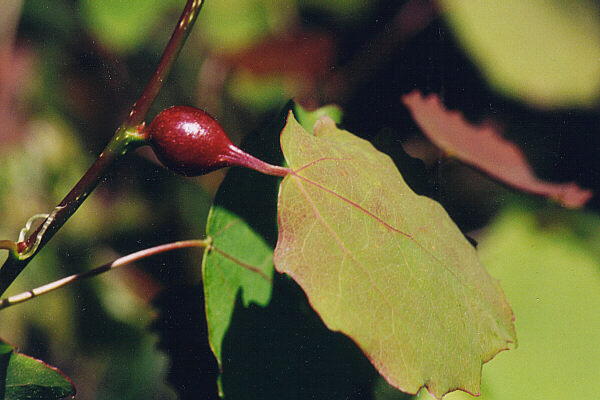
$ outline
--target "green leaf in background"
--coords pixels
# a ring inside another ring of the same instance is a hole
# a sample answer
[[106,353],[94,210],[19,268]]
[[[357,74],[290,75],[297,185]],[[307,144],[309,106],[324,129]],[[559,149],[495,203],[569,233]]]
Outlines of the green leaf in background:
[[[597,242],[600,237],[600,218],[590,213],[559,210],[547,207],[533,210],[515,206],[503,211],[488,229],[479,244],[480,257],[489,272],[500,280],[514,310],[519,337],[519,347],[509,355],[502,355],[484,368],[483,385],[481,400],[505,400],[590,399],[597,398],[600,388],[600,262]],[[446,396],[446,400],[466,400],[475,398],[463,393]],[[426,394],[421,394],[421,400],[428,398]]]
[[277,107],[289,97],[289,92],[293,93],[293,90],[286,90],[287,87],[294,85],[294,82],[286,82],[285,76],[274,76],[258,77],[247,71],[235,71],[228,84],[228,92],[234,100],[249,109],[254,109],[264,111],[270,110]]
[[220,1],[207,1],[202,11],[201,22],[197,27],[200,36],[207,45],[211,47],[214,52],[223,53],[232,53],[250,46],[271,33],[288,27],[297,11],[294,2],[287,2],[283,4],[278,0],[229,0],[224,2]]
[[161,0],[149,2],[145,0],[130,0],[126,1],[114,0],[97,1],[93,0],[80,0],[79,5],[83,21],[89,31],[105,46],[117,52],[126,53],[148,40],[151,31],[155,30],[169,10],[177,10],[183,6],[184,2],[172,0]]
[[217,360],[221,365],[221,348],[223,339],[231,320],[237,296],[240,291],[243,303],[246,307],[252,302],[264,306],[268,304],[271,295],[273,271],[272,250],[259,235],[255,232],[240,218],[224,208],[214,205],[210,212],[207,224],[207,236],[212,240],[211,245],[204,257],[202,266],[206,308],[206,313],[209,335],[209,342]]
[[310,111],[297,104],[295,104],[293,109],[295,117],[302,127],[306,130],[310,132],[321,117],[326,116],[332,119],[337,124],[341,123],[343,114],[342,110],[339,106],[332,104],[326,105],[317,109]]
[[16,352],[12,347],[0,339],[0,378],[3,380],[0,383],[0,395],[2,400],[21,400],[25,399],[34,400],[44,400],[61,399],[65,397],[75,395],[75,389],[71,381],[58,370],[40,361]]
[[311,304],[331,330],[343,332],[356,342],[387,381],[406,392],[415,393],[425,384],[437,397],[458,388],[474,393],[479,393],[481,365],[516,340],[512,320],[512,313],[500,287],[479,264],[475,251],[439,204],[428,198],[415,195],[404,182],[393,162],[369,143],[337,128],[331,119],[323,118],[315,125],[314,136],[303,129],[290,114],[281,138],[284,155],[293,173],[285,177],[281,185],[278,207],[280,230],[274,257],[276,269],[289,274],[305,291]]
[[459,40],[493,86],[508,96],[523,100],[538,106],[556,107],[593,106],[600,97],[600,9],[597,2],[589,0],[570,1],[552,0],[465,1],[461,0],[442,0],[441,4],[449,21]]

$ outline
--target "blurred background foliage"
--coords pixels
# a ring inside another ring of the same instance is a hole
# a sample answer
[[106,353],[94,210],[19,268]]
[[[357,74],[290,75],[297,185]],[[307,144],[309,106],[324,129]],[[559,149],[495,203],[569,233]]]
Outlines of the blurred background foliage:
[[[463,230],[480,241],[481,257],[489,272],[500,280],[515,311],[520,346],[484,367],[483,391],[486,399],[592,398],[600,389],[600,312],[600,232],[598,195],[582,211],[563,210],[548,201],[517,194],[458,162],[449,160],[425,140],[402,105],[400,96],[414,89],[440,94],[448,108],[461,110],[470,121],[493,120],[526,153],[538,176],[553,181],[573,181],[600,193],[600,110],[600,6],[594,1],[539,0],[524,2],[393,0],[207,0],[195,28],[148,118],[171,104],[196,105],[214,114],[237,144],[251,132],[262,132],[290,97],[310,108],[330,102],[339,104],[344,111],[343,126],[390,154],[414,190],[440,201]],[[30,216],[51,210],[91,164],[127,113],[152,73],[184,1],[0,0],[0,238],[15,238]],[[216,397],[216,365],[207,347],[200,278],[200,253],[192,250],[154,257],[129,267],[0,312],[0,336],[27,353],[59,367],[75,381],[80,399],[151,399]],[[190,180],[176,176],[162,168],[145,148],[117,164],[105,181],[10,288],[9,295],[100,265],[120,255],[169,241],[202,237],[207,213],[225,170]],[[347,339],[324,329],[295,285],[281,276],[275,282],[273,302],[268,308],[239,309],[224,345],[225,383],[230,383],[233,398],[397,399],[406,397],[388,386]],[[408,157],[403,148],[424,161]]]

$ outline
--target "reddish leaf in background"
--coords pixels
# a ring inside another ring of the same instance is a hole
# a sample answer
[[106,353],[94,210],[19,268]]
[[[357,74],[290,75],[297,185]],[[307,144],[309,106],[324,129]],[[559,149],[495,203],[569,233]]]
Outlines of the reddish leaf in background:
[[438,96],[434,94],[425,97],[418,91],[414,91],[402,97],[403,102],[409,109],[414,119],[427,137],[437,146],[450,155],[474,167],[479,169],[503,183],[525,192],[549,197],[559,202],[564,206],[570,208],[578,208],[584,205],[592,196],[592,191],[580,188],[576,183],[554,183],[541,180],[537,178],[522,152],[515,144],[508,141],[491,127],[487,126],[476,126],[466,121],[460,112],[446,110]]
[[244,51],[229,57],[228,61],[236,67],[240,67],[250,70],[256,75],[289,74],[304,78],[313,79],[321,78],[328,73],[333,62],[335,51],[335,45],[332,37],[325,32],[304,30],[283,35],[277,35],[261,42],[257,45]]
[[301,88],[294,90],[293,97],[298,99],[304,104],[311,104],[316,106],[319,102],[315,95],[318,84],[331,72],[336,54],[336,46],[333,36],[325,31],[313,30],[300,30],[269,37],[256,45],[241,52],[226,58],[226,62],[237,70],[249,71],[254,77],[285,77],[297,82]]

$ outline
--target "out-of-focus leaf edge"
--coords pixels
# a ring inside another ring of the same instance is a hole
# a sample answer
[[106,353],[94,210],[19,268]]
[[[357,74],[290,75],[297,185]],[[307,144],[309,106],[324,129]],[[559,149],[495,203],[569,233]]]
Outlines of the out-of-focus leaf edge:
[[[36,384],[35,382],[19,383],[12,383],[7,382],[8,376],[8,371],[12,364],[14,364],[14,359],[22,357],[23,359],[27,359],[36,363],[40,366],[60,375],[64,382],[55,386],[66,392],[59,397],[53,398],[57,400],[76,396],[76,388],[73,382],[66,374],[56,367],[52,366],[41,360],[31,356],[18,352],[15,346],[12,346],[2,339],[0,339],[0,344],[2,347],[2,356],[10,356],[1,363],[6,363],[6,367],[4,370],[4,376],[2,400],[10,400],[12,397],[6,397],[7,387],[14,386],[21,386],[23,387],[28,385],[42,387],[54,387],[52,386]],[[28,400],[53,400],[45,395],[44,397],[29,397]],[[66,385],[70,386],[70,391],[65,389]]]

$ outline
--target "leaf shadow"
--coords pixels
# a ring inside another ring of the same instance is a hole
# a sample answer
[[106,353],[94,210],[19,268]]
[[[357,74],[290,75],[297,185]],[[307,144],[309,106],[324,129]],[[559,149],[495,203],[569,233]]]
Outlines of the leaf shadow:
[[[380,376],[357,346],[345,335],[330,331],[312,309],[303,291],[286,275],[275,274],[272,301],[265,309],[254,305],[244,309],[239,293],[231,325],[223,341],[223,369],[222,382],[226,398],[231,400],[255,398],[267,399],[356,399],[375,400],[374,388]],[[410,398],[398,392],[399,398]]]
[[8,352],[2,352],[0,355],[0,399],[5,399],[6,385],[7,374],[9,362],[12,354],[12,350]]
[[158,315],[152,327],[160,336],[158,347],[168,354],[171,364],[167,379],[169,384],[177,391],[180,400],[194,400],[200,398],[204,400],[218,399],[217,388],[218,367],[208,343],[207,325],[204,310],[204,298],[201,284],[197,285],[185,285],[169,287],[159,294],[153,302],[154,307],[158,310]]

